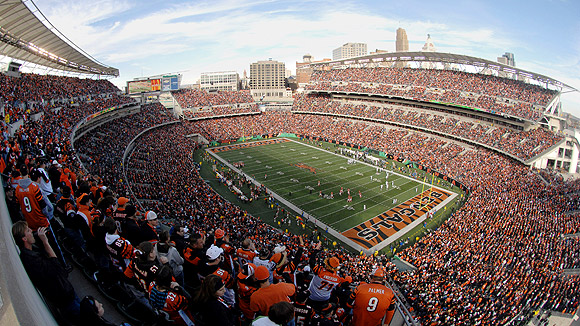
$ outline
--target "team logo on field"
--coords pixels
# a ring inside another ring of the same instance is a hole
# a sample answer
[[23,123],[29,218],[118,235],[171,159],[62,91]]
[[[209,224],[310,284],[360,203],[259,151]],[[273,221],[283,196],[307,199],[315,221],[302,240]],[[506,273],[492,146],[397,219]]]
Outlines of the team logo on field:
[[431,209],[445,200],[450,194],[441,190],[437,189],[432,191],[428,190],[385,212],[365,222],[342,233],[345,236],[367,249],[369,249],[380,243],[400,230],[425,214]]

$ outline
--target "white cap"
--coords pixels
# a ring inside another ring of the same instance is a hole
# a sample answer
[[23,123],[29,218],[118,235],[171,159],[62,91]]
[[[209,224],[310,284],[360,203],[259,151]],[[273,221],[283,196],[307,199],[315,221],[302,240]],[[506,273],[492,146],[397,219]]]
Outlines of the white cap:
[[310,272],[311,270],[310,266],[308,265],[307,265],[303,268],[304,272]]
[[275,247],[273,251],[275,252],[273,253],[280,253],[285,251],[286,249],[287,248],[283,245],[279,245]]
[[207,250],[206,252],[206,256],[207,256],[209,260],[214,260],[218,258],[223,252],[223,249],[216,246],[212,244]]
[[146,219],[147,221],[152,220],[154,220],[158,218],[156,213],[152,211],[147,211],[146,215]]

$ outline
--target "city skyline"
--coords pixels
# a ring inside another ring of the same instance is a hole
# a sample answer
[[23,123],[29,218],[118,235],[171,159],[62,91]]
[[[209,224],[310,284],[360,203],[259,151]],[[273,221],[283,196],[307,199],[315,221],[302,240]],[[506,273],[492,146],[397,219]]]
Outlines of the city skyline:
[[[580,12],[580,4],[569,1],[530,1],[525,6],[497,1],[448,1],[438,4],[416,0],[401,3],[389,1],[346,1],[337,6],[334,1],[272,1],[266,0],[244,1],[174,1],[168,4],[151,1],[117,0],[88,1],[36,0],[36,4],[51,23],[73,42],[101,62],[120,69],[121,76],[111,81],[122,88],[135,77],[181,72],[184,77],[183,83],[192,83],[198,80],[202,72],[234,70],[241,74],[255,61],[271,59],[283,62],[295,73],[295,62],[301,62],[304,54],[311,53],[314,61],[332,57],[332,49],[349,42],[366,43],[370,53],[376,49],[394,52],[397,27],[405,28],[408,36],[410,51],[421,51],[429,33],[439,52],[464,54],[494,61],[505,52],[515,53],[518,68],[549,76],[580,90],[580,23],[575,13]],[[580,94],[576,92],[561,95],[565,111],[580,117]]]

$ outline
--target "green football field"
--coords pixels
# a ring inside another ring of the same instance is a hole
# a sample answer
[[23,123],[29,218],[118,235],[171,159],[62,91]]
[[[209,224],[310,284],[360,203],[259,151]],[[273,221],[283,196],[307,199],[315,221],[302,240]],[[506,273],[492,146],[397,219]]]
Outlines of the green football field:
[[[278,143],[264,142],[238,143],[213,149],[215,155],[231,164],[244,162],[242,171],[299,208],[339,232],[343,232],[395,208],[429,190],[430,186],[412,178],[381,169],[358,161],[349,163],[349,157],[335,154],[336,147],[331,147],[329,152],[323,148],[295,141],[283,141]],[[349,188],[352,202],[347,201]],[[339,195],[342,186],[343,194]]]

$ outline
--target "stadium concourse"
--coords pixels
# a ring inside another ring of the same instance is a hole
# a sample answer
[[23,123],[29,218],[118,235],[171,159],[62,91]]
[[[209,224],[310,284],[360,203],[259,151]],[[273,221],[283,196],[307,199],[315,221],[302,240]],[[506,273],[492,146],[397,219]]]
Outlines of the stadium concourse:
[[[562,275],[563,269],[580,268],[580,240],[562,236],[580,232],[579,205],[580,181],[566,181],[550,171],[536,171],[494,150],[466,145],[430,134],[428,130],[441,131],[485,144],[525,160],[533,148],[547,148],[560,138],[546,131],[518,132],[489,126],[410,107],[375,106],[364,102],[351,106],[319,95],[299,96],[292,111],[257,111],[245,91],[216,97],[206,93],[181,91],[176,96],[182,107],[220,105],[219,109],[202,112],[203,120],[177,120],[159,103],[139,104],[121,95],[109,82],[47,76],[24,75],[38,83],[23,83],[17,78],[5,77],[0,97],[11,109],[10,116],[25,121],[11,137],[5,124],[2,148],[8,207],[14,220],[21,219],[19,203],[11,195],[11,183],[18,179],[20,168],[37,169],[48,159],[55,200],[60,199],[68,185],[77,201],[76,215],[54,213],[63,223],[62,231],[56,231],[63,247],[90,277],[94,277],[100,290],[117,303],[122,311],[139,323],[157,318],[148,306],[159,307],[153,298],[159,293],[152,281],[165,285],[166,278],[139,273],[118,275],[114,271],[126,259],[131,266],[159,269],[163,264],[149,254],[151,247],[140,240],[165,241],[167,236],[154,222],[159,218],[171,231],[171,238],[183,265],[183,276],[178,276],[179,262],[172,261],[175,279],[193,296],[179,296],[180,305],[162,307],[172,319],[183,322],[175,313],[179,309],[199,324],[215,319],[198,307],[211,305],[195,288],[201,283],[196,274],[207,275],[220,270],[225,288],[224,302],[233,303],[236,276],[243,278],[249,271],[234,264],[237,248],[257,249],[264,264],[270,266],[277,282],[296,282],[298,292],[302,292],[309,276],[307,265],[332,267],[338,258],[340,277],[349,282],[367,281],[374,269],[381,266],[398,287],[408,308],[422,325],[493,325],[528,321],[535,310],[542,309],[571,314],[579,308],[580,277]],[[185,136],[198,133],[209,141],[231,140],[250,135],[274,135],[291,133],[352,143],[382,151],[428,166],[470,187],[469,200],[441,226],[398,255],[418,268],[413,271],[399,271],[385,256],[358,256],[340,248],[320,251],[317,236],[304,238],[278,230],[221,198],[199,175],[192,153],[202,146]],[[335,87],[322,80],[344,80],[379,83],[385,78],[398,78],[398,83],[434,86],[458,91],[446,101],[462,103],[458,90],[477,93],[482,109],[496,111],[490,101],[481,97],[510,97],[519,104],[496,110],[529,119],[539,118],[535,105],[545,105],[552,93],[522,83],[489,77],[440,73],[435,77],[413,72],[377,69],[370,78],[355,70],[323,73],[310,87]],[[74,139],[74,153],[70,137],[77,123],[98,111],[123,104],[140,105],[140,112],[112,119]],[[108,251],[103,228],[112,228],[107,236],[119,234],[133,243],[124,242],[124,254]],[[330,299],[338,305],[319,312],[345,321],[338,307],[349,310],[340,294]],[[219,324],[231,325],[240,313],[239,306],[227,306]],[[240,114],[239,104],[247,104],[249,115],[211,119],[212,115]],[[213,268],[220,251],[214,245],[222,248],[226,263]],[[66,320],[83,324],[83,316],[62,316]],[[284,273],[282,254],[287,252],[289,273]],[[90,218],[72,223],[68,219],[81,214]],[[126,291],[135,282],[152,286]],[[238,291],[236,300],[241,303],[250,299]],[[128,248],[136,247],[144,254],[135,256]],[[126,149],[131,143],[132,153],[124,163]],[[407,124],[424,128],[420,131],[403,128]],[[239,288],[251,287],[256,284],[241,281]],[[90,198],[95,207],[86,206],[82,198]],[[380,86],[381,92],[395,92],[392,88]],[[413,96],[433,96],[414,90]],[[106,220],[118,220],[121,230]],[[184,240],[184,226],[187,230],[190,241]],[[356,117],[373,117],[373,123]],[[38,121],[30,116],[42,112]],[[292,280],[294,265],[298,272]]]

